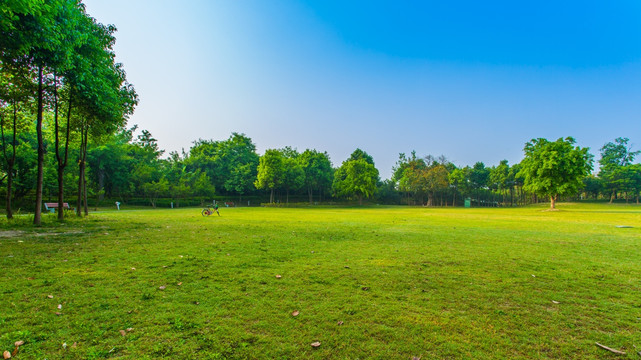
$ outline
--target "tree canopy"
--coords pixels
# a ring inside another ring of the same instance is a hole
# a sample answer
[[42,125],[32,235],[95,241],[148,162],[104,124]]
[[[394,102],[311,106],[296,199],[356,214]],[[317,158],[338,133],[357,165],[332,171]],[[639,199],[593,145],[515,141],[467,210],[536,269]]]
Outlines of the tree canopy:
[[527,190],[550,199],[550,208],[555,209],[555,203],[559,196],[578,192],[583,185],[583,179],[592,171],[593,156],[588,152],[589,148],[574,147],[575,141],[571,136],[551,142],[543,138],[533,139],[524,146],[525,157],[521,163],[521,169],[518,175],[524,178],[524,188]]

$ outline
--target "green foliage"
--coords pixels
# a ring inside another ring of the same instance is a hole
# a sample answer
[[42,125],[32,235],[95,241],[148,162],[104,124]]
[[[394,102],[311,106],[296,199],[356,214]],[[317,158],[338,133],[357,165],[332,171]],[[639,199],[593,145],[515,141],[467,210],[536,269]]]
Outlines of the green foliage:
[[[362,157],[355,160],[348,160],[344,161],[340,168],[336,170],[333,185],[333,189],[336,196],[341,196],[350,198],[354,197],[358,199],[361,205],[363,198],[368,198],[374,195],[377,189],[377,183],[379,176],[378,171],[371,161],[370,163],[366,157]],[[357,149],[356,153],[360,150]]]
[[551,208],[555,208],[555,202],[559,196],[578,192],[583,185],[583,180],[590,172],[592,168],[593,156],[588,152],[589,148],[574,147],[575,139],[568,137],[564,139],[560,137],[555,143],[542,138],[530,140],[524,147],[525,157],[521,162],[521,169],[518,175],[524,179],[524,189],[545,197],[549,197],[551,201]]
[[243,134],[234,133],[225,141],[202,140],[196,141],[190,150],[189,155],[184,161],[187,171],[194,171],[198,169],[207,174],[212,181],[213,185],[217,190],[240,195],[250,192],[254,189],[254,183],[256,179],[259,157],[256,153],[256,148],[251,139]]
[[633,160],[641,151],[633,151],[628,144],[629,139],[618,137],[614,142],[609,142],[600,149],[601,153],[599,177],[603,180],[603,185],[611,194],[611,203],[619,190],[626,192],[634,188],[635,179],[634,168],[631,168]]
[[283,177],[285,166],[285,158],[280,150],[274,149],[268,149],[263,156],[260,156],[258,168],[257,179],[255,182],[256,189],[269,189],[271,192],[270,199],[270,203],[274,203],[274,190],[282,185],[284,181]]
[[349,161],[361,160],[362,159],[366,161],[368,163],[372,165],[376,165],[374,163],[373,157],[366,152],[358,148],[350,155],[350,156],[348,160]]
[[306,149],[298,158],[304,173],[304,182],[308,192],[310,205],[313,201],[313,190],[320,192],[324,190],[328,190],[331,186],[333,178],[333,171],[331,161],[326,151],[322,153],[315,150]]

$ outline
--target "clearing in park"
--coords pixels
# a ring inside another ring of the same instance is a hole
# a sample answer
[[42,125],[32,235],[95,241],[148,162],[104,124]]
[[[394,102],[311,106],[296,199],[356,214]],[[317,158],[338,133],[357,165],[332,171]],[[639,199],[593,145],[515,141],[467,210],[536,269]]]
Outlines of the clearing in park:
[[106,358],[147,359],[289,358],[344,359],[524,358],[577,359],[610,358],[618,356],[596,343],[627,353],[618,358],[638,358],[641,347],[641,207],[630,205],[561,204],[559,212],[544,211],[545,205],[514,209],[406,208],[396,207],[274,209],[262,208],[230,208],[213,217],[203,217],[197,209],[96,212],[86,219],[59,223],[47,216],[43,228],[27,227],[28,219],[2,225],[0,244],[2,279],[0,286],[0,352],[13,351],[15,341],[24,341],[13,358],[85,359]]

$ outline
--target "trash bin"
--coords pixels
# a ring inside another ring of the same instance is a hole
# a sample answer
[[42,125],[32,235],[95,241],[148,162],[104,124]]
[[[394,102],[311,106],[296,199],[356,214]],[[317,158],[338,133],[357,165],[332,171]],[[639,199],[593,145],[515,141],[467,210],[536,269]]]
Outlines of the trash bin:
[[465,198],[464,207],[466,208],[470,208],[471,206],[471,199],[469,198]]

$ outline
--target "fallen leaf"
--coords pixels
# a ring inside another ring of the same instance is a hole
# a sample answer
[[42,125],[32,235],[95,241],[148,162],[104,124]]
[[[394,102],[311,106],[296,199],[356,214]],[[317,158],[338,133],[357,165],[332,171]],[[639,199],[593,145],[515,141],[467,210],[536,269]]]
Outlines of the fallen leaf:
[[166,288],[166,286],[163,285],[158,288],[161,290],[167,289]]
[[135,271],[136,269],[137,268],[133,267],[130,269]]
[[349,269],[351,267],[348,266],[344,266],[344,268]]
[[8,359],[11,358],[11,353],[8,351],[4,351],[3,355],[4,359]]
[[58,312],[57,312],[54,314],[58,316],[62,315],[62,313]]
[[182,284],[182,282],[180,282],[176,285],[181,286]]
[[295,311],[293,311],[291,315],[295,317],[296,316],[298,316],[300,312],[297,310]]
[[126,331],[124,330],[119,330],[119,333],[124,337],[126,335]]
[[133,328],[127,328],[126,331],[129,332],[133,331],[135,329]]
[[283,277],[281,275],[277,275],[275,276],[277,279],[281,279]]
[[62,346],[65,350],[67,347],[67,346],[66,342],[62,344]]
[[28,277],[27,280],[34,280],[36,279],[32,277]]
[[338,321],[337,325],[340,325],[338,326],[343,325],[344,322],[342,321]]
[[77,342],[74,342],[71,347],[74,348],[78,347],[77,346]]
[[316,348],[320,347],[321,343],[317,341],[312,343],[311,342],[311,346],[314,348]]
[[51,295],[46,296],[50,299],[54,299],[52,298],[55,296]]
[[363,292],[364,291],[368,291],[369,289],[369,287],[362,287]]
[[535,277],[537,276],[533,274],[530,276]]
[[62,309],[62,305],[60,304],[59,303],[57,307],[59,310]]
[[414,356],[413,355],[412,360],[421,360],[421,357],[418,357]]
[[20,340],[21,341],[17,341],[13,344],[17,347],[22,346],[24,343],[24,341]]
[[553,300],[552,299],[552,303],[556,304],[560,304],[560,302]]

